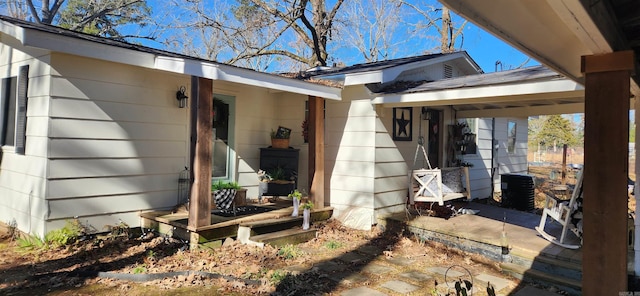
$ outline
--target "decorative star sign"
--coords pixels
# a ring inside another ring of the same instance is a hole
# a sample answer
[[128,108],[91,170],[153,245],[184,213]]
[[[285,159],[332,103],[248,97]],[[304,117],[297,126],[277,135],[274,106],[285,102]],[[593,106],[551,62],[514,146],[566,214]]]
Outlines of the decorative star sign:
[[398,125],[398,136],[402,135],[403,134],[408,137],[407,126],[410,122],[410,121],[405,119],[405,113],[403,109],[400,119],[396,119],[396,121]]

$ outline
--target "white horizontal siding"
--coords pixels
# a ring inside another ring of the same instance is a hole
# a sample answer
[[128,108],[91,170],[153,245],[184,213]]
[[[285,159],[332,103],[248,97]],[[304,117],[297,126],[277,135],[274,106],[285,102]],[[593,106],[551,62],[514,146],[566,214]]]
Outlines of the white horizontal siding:
[[50,68],[48,64],[50,60],[49,51],[24,46],[11,37],[2,34],[0,48],[0,73],[4,73],[0,78],[6,78],[18,75],[19,67],[29,65],[29,83],[28,87],[26,145],[25,155],[17,155],[13,146],[5,146],[1,148],[0,155],[0,216],[5,223],[16,223],[17,228],[24,232],[44,236],[44,221],[47,211],[44,200],[46,193],[45,176],[46,172],[47,142],[47,122],[46,117],[49,111],[48,94],[50,87],[49,79]]
[[376,193],[374,197],[375,203],[375,207],[376,209],[400,205],[405,205],[407,201],[407,186],[404,186],[405,188],[399,190],[391,191]]
[[189,133],[184,125],[152,123],[128,122],[97,121],[89,120],[61,119],[52,119],[50,129],[50,137],[55,138],[69,138],[126,140],[130,139],[145,140],[174,141],[184,141],[185,135]]
[[[88,178],[80,179],[69,179],[49,180],[48,185],[48,199],[67,198],[91,197],[113,195],[122,195],[134,193],[151,192],[158,192],[165,191],[165,193],[171,192],[177,190],[178,186],[178,174],[170,174],[168,175],[154,175],[138,176],[116,177]],[[128,205],[135,206],[136,201],[132,200]]]
[[69,219],[77,216],[81,217],[126,212],[130,212],[132,208],[139,210],[144,210],[165,209],[175,207],[177,202],[178,192],[176,188],[173,194],[176,198],[172,200],[165,198],[166,192],[150,192],[138,194],[133,194],[109,196],[100,196],[92,198],[48,200],[50,210],[52,214],[47,218],[52,219]]
[[492,150],[493,143],[492,134],[492,118],[480,118],[477,120],[478,128],[476,137],[477,145],[477,150],[476,154],[463,155],[463,159],[473,165],[469,170],[469,175],[472,199],[481,198],[481,199],[490,197],[491,193],[491,172]]
[[8,224],[15,223],[16,227],[23,232],[43,236],[45,233],[44,220],[45,222],[45,213],[47,212],[46,201],[27,193],[18,192],[5,187],[0,187],[0,211],[0,217],[2,217],[2,222]]
[[[89,216],[79,216],[77,220],[89,229],[96,232],[106,232],[110,231],[110,227],[119,226],[123,223],[131,227],[133,227],[140,224],[140,212],[136,211],[129,211],[131,212],[117,213],[103,213],[99,215]],[[44,225],[47,232],[64,227],[69,219],[70,218],[62,218],[58,219],[52,219],[46,220]]]
[[129,122],[140,122],[166,124],[185,124],[185,122],[188,110],[170,106],[145,106],[123,103],[100,101],[77,100],[65,98],[56,97],[51,101],[50,112],[50,116],[54,118],[67,118],[108,121]]
[[408,169],[407,165],[403,162],[395,162],[383,163],[379,162],[375,164],[375,177],[380,178],[390,176],[403,176],[408,177]]
[[[58,225],[60,221],[78,216],[93,222],[116,225],[119,218],[125,217],[129,220],[141,210],[165,209],[176,205],[179,174],[189,163],[189,109],[178,109],[175,93],[180,86],[190,87],[190,77],[60,54],[56,54],[52,60],[54,77],[51,82],[51,97],[49,108],[47,153],[49,160],[47,175],[48,227]],[[100,230],[105,225],[93,225]],[[129,225],[136,227],[138,220]]]
[[165,172],[174,173],[177,175],[181,172],[175,169],[185,164],[185,157],[166,157],[162,158],[135,158],[113,159],[88,159],[84,158],[78,159],[74,158],[70,159],[49,159],[48,178],[52,179],[89,178],[102,177],[133,176],[138,175],[153,175],[159,172]]
[[152,141],[110,140],[88,139],[63,139],[57,138],[50,141],[50,150],[49,154],[51,159],[62,158],[129,158],[152,157],[186,157],[185,153],[188,146],[186,141]]

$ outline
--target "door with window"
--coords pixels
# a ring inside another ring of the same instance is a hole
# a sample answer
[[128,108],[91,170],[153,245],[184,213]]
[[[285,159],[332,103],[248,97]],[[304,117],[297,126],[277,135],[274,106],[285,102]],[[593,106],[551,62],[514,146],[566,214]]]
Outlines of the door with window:
[[234,145],[235,102],[235,97],[226,95],[215,94],[213,100],[213,108],[212,113],[213,117],[212,158],[212,180],[233,180],[234,172],[234,165],[235,153],[233,149]]

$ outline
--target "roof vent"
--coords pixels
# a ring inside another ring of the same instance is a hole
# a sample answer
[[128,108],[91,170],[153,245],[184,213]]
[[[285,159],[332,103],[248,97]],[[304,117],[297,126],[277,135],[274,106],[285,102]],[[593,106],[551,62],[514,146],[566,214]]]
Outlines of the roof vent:
[[448,65],[449,64],[444,64],[444,74],[443,72],[444,78],[452,78],[453,76],[453,70],[452,66]]

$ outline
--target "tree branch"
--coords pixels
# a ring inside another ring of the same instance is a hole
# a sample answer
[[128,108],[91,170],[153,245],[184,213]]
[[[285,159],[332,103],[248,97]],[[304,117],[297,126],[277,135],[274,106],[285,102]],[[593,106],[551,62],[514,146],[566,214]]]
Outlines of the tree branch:
[[32,0],[26,0],[28,6],[30,11],[36,22],[37,23],[42,23],[42,21],[39,15],[38,14],[36,9],[32,2]]
[[240,60],[244,60],[249,59],[255,57],[269,55],[279,55],[287,57],[293,60],[295,60],[305,64],[309,64],[309,60],[303,57],[284,50],[265,50],[265,51],[243,55],[238,56],[231,59],[225,62],[226,63],[232,64]]

